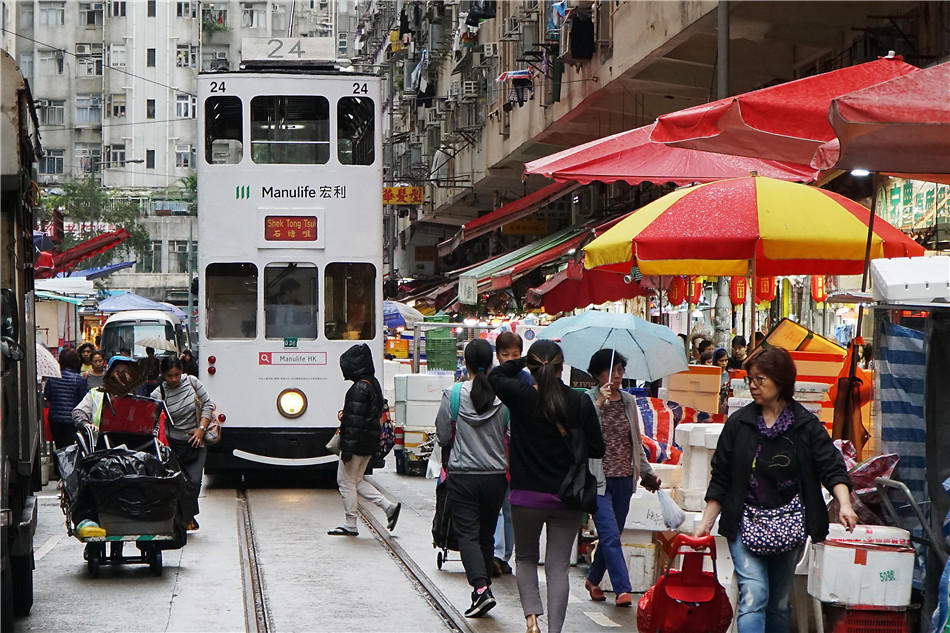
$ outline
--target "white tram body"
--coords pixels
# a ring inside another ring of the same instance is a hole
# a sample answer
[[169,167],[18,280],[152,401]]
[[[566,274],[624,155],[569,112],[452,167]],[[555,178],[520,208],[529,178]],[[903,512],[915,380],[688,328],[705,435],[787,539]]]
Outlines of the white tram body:
[[334,466],[338,458],[324,448],[339,424],[337,416],[350,383],[343,380],[339,364],[340,355],[357,342],[370,345],[378,372],[382,370],[382,147],[380,125],[380,78],[330,70],[281,69],[203,73],[198,78],[198,124],[204,138],[198,148],[199,296],[198,323],[200,377],[225,420],[222,441],[209,452],[208,471],[289,466]]

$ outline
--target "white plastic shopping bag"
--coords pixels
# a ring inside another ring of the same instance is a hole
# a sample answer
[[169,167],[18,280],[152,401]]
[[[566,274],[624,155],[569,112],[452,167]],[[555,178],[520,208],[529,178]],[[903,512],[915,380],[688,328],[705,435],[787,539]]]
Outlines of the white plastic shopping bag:
[[442,448],[437,441],[433,441],[433,447],[427,463],[426,478],[429,479],[438,479],[442,465]]
[[664,522],[670,530],[675,530],[684,522],[686,517],[685,513],[674,501],[664,489],[659,489],[657,494],[661,507]]

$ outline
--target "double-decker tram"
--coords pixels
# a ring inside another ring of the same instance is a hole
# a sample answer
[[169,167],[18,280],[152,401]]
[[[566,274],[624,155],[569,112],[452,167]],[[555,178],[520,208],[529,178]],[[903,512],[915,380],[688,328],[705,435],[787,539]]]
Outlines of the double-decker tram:
[[[200,375],[225,422],[221,442],[208,453],[208,472],[285,466],[312,467],[335,464],[338,458],[324,448],[339,424],[337,416],[349,383],[344,381],[339,364],[340,354],[356,343],[370,345],[378,372],[382,369],[382,148],[380,124],[380,79],[376,76],[340,71],[323,63],[308,48],[317,38],[244,42],[245,59],[241,70],[198,75],[199,127],[204,138],[198,149],[199,299],[198,322]],[[247,51],[261,50],[260,63],[248,61]]]

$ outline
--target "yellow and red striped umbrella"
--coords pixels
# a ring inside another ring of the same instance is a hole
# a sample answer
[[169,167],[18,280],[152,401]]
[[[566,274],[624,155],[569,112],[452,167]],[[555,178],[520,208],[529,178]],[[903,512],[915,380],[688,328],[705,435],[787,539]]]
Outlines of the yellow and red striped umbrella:
[[[585,247],[586,268],[604,268],[626,272],[634,262],[644,275],[749,275],[754,261],[756,276],[803,274],[859,274],[863,271],[870,210],[840,195],[814,187],[757,176],[752,176],[698,185],[675,191],[631,213]],[[923,256],[924,248],[879,217],[875,220],[870,258]]]

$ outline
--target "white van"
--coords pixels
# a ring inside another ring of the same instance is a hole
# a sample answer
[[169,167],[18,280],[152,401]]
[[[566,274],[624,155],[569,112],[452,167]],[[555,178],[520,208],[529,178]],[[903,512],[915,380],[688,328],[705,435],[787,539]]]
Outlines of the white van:
[[134,358],[146,357],[145,347],[153,347],[157,356],[172,354],[180,356],[184,349],[190,348],[187,330],[179,320],[171,313],[158,310],[130,310],[117,312],[108,318],[102,329],[100,349],[107,360],[116,355],[130,356]]

